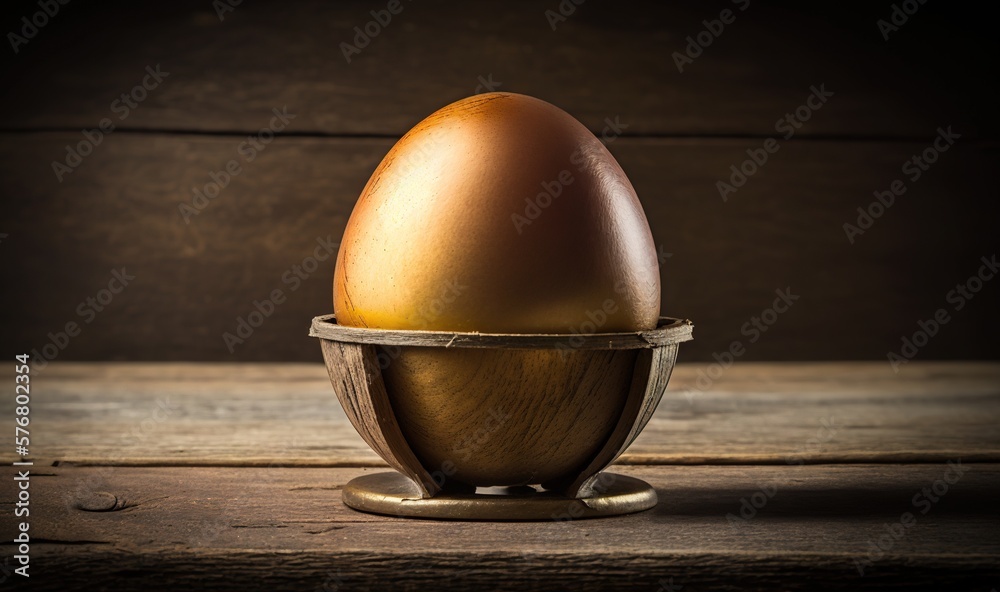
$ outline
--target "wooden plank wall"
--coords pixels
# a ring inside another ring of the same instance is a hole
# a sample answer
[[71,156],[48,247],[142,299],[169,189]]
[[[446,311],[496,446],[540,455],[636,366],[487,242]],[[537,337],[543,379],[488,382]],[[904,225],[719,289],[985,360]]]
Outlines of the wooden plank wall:
[[[696,341],[682,347],[681,361],[709,360],[736,339],[746,344],[745,360],[884,359],[941,307],[951,319],[916,355],[920,358],[998,358],[997,286],[989,282],[958,311],[947,295],[997,252],[997,113],[995,106],[997,39],[984,8],[926,3],[885,39],[876,23],[894,12],[888,1],[857,10],[795,3],[562,1],[565,20],[555,19],[560,2],[456,3],[402,0],[402,9],[348,64],[341,49],[386,1],[243,2],[217,16],[219,2],[183,0],[169,3],[75,2],[62,6],[29,40],[3,49],[4,84],[0,104],[0,259],[4,280],[1,344],[9,354],[64,341],[64,360],[320,360],[319,346],[305,335],[311,316],[330,312],[331,259],[298,283],[285,273],[314,253],[318,239],[337,241],[363,184],[396,137],[439,106],[489,87],[538,96],[566,109],[601,135],[633,181],[663,252],[663,312],[695,320]],[[769,137],[779,137],[779,151],[724,202],[716,185]],[[288,297],[246,342],[230,350],[221,337],[276,288]],[[852,245],[842,227],[898,179],[908,188]],[[178,210],[234,158],[242,168],[207,206],[187,222]],[[786,287],[801,298],[756,340],[740,330]],[[116,128],[59,181],[52,167],[107,117]],[[915,181],[901,167],[948,127],[961,136]],[[674,57],[727,8],[734,18],[681,72]],[[815,86],[833,93],[788,140],[775,123],[804,104]],[[285,108],[295,117],[249,161],[245,143]],[[89,304],[123,266],[135,279],[100,310]],[[3,32],[18,32],[39,6],[22,2],[4,6]],[[117,101],[145,78],[150,88],[133,107]],[[70,321],[81,329],[66,341],[57,335]]]

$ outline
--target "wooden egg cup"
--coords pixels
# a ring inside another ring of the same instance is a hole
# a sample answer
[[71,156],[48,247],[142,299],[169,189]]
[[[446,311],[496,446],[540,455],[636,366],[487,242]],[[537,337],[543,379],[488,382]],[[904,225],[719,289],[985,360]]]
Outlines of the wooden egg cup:
[[[647,424],[665,390],[681,343],[693,339],[691,321],[663,317],[655,329],[635,332],[579,334],[495,334],[359,328],[337,325],[333,315],[314,317],[309,335],[319,338],[332,386],[354,428],[379,456],[398,471],[366,475],[352,480],[343,489],[343,503],[357,510],[394,516],[463,520],[556,520],[618,515],[647,510],[657,503],[656,493],[647,483],[634,478],[601,472],[624,452]],[[451,380],[454,356],[471,356],[474,379]],[[492,424],[483,409],[498,405],[505,410],[500,424]],[[461,448],[473,435],[481,446]]]

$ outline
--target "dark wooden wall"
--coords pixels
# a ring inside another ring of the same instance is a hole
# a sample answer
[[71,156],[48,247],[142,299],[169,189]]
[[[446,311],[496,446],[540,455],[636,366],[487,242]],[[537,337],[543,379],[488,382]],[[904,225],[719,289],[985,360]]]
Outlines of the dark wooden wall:
[[[628,126],[608,145],[633,181],[663,251],[663,313],[695,320],[696,341],[683,347],[682,361],[708,360],[736,339],[747,345],[744,359],[881,359],[943,306],[952,318],[919,352],[918,358],[998,358],[1000,278],[989,283],[961,311],[953,311],[946,294],[997,251],[997,20],[982,7],[926,3],[885,40],[875,22],[893,14],[890,1],[869,3],[863,10],[751,1],[745,11],[730,2],[584,2],[553,31],[544,12],[559,9],[560,1],[494,3],[403,1],[403,10],[348,64],[339,48],[387,2],[242,2],[220,20],[210,0],[147,3],[78,1],[65,5],[16,52],[6,45],[0,117],[0,264],[3,270],[2,351],[39,350],[70,321],[82,326],[58,357],[69,360],[319,360],[319,346],[305,335],[311,316],[331,312],[332,258],[292,291],[282,275],[313,252],[318,237],[338,239],[365,180],[395,139],[432,110],[496,82],[498,90],[532,94],[562,107],[600,134],[610,118]],[[775,132],[775,122],[804,103],[815,84],[834,93],[743,187],[723,202],[715,184]],[[851,245],[842,226],[899,178],[909,190]],[[288,299],[232,354],[221,337],[276,288]],[[107,116],[117,127],[60,183],[51,166]],[[908,181],[900,167],[949,126],[962,136],[919,180]],[[752,345],[740,327],[772,303],[776,289],[788,287],[801,299]],[[178,209],[234,158],[243,171],[187,224]],[[680,73],[672,57],[727,7],[736,19]],[[239,144],[270,122],[273,109],[286,107],[294,116],[281,135],[247,163],[238,152]],[[169,75],[122,120],[112,103],[157,65]],[[97,315],[77,310],[123,266],[136,278]],[[36,3],[5,3],[2,32],[18,31]]]

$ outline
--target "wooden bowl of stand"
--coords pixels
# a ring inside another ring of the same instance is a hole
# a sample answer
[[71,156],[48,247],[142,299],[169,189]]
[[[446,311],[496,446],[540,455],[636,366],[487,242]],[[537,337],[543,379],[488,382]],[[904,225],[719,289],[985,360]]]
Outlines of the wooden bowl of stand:
[[655,491],[639,480],[600,472],[619,457],[645,427],[664,392],[681,342],[692,340],[692,322],[662,317],[656,329],[635,332],[580,334],[496,334],[390,330],[340,326],[331,315],[314,317],[309,335],[319,338],[333,388],[351,423],[375,452],[401,474],[366,475],[350,482],[344,489],[344,503],[359,510],[395,515],[455,519],[546,519],[567,510],[572,518],[639,512],[656,504]]

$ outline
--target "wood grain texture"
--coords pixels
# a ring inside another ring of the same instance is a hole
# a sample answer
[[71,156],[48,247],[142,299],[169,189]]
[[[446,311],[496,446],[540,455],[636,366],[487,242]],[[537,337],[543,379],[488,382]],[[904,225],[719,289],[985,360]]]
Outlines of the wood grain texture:
[[440,491],[440,486],[414,455],[411,447],[404,437],[384,382],[375,345],[351,344],[322,340],[320,342],[332,386],[348,420],[365,442],[388,464],[411,479],[424,497],[429,497]]
[[309,336],[349,343],[365,343],[390,346],[462,348],[500,349],[536,349],[545,348],[563,351],[644,349],[690,341],[693,334],[693,324],[688,320],[661,317],[657,329],[625,333],[591,333],[579,332],[563,334],[522,334],[508,333],[502,334],[415,330],[393,330],[346,326],[337,324],[333,315],[322,315],[313,319],[309,332]]
[[582,468],[597,453],[613,429],[627,400],[638,350],[589,350],[565,352],[553,349],[489,349],[471,348],[431,349],[423,347],[403,348],[384,370],[385,384],[406,439],[429,472],[450,475],[452,480],[476,486],[513,486],[549,483],[563,478]]
[[630,430],[627,437],[611,461],[620,456],[628,446],[630,446],[641,433],[652,418],[666,390],[676,362],[679,347],[675,345],[656,349],[652,359],[647,383],[646,394],[643,398],[636,421]]
[[677,345],[639,352],[635,360],[629,394],[617,423],[604,445],[581,472],[571,478],[565,489],[566,495],[576,497],[589,494],[595,484],[598,473],[617,459],[642,431],[652,417],[665,391],[676,360]]
[[[62,183],[57,183],[50,166],[80,134],[0,134],[0,169],[7,201],[0,264],[18,288],[0,295],[0,346],[8,351],[41,348],[71,320],[83,329],[58,356],[60,360],[322,361],[316,343],[305,335],[312,317],[331,312],[332,256],[352,207],[367,178],[393,142],[389,139],[279,139],[266,146],[206,207],[186,225],[177,208],[235,158],[242,138],[112,134]],[[694,320],[699,338],[684,346],[680,361],[711,360],[739,340],[747,349],[741,360],[884,359],[941,307],[951,312],[951,320],[918,354],[918,359],[998,359],[1000,347],[993,328],[1000,325],[1000,308],[987,305],[996,286],[990,282],[958,312],[947,293],[978,271],[981,257],[997,253],[996,217],[982,215],[976,201],[996,193],[991,171],[997,167],[997,152],[991,147],[959,141],[852,245],[841,225],[858,221],[857,209],[902,176],[899,166],[925,145],[905,142],[789,142],[773,155],[766,167],[723,203],[714,185],[757,144],[749,140],[645,140],[621,138],[609,145],[636,187],[662,255],[663,314]],[[246,341],[228,347],[222,335],[237,332],[237,318],[245,318],[276,289],[286,298]],[[801,299],[754,341],[741,329],[774,302],[776,289],[788,289]],[[80,316],[77,308],[108,285],[112,271],[124,267],[137,278],[95,316]],[[313,268],[309,257],[327,257]]]
[[[1000,577],[999,521],[995,509],[1000,465],[963,465],[965,471],[924,515],[910,499],[946,475],[947,464],[917,466],[745,467],[620,467],[616,470],[652,483],[661,501],[652,511],[613,519],[506,524],[452,523],[394,519],[354,512],[340,503],[340,487],[365,469],[131,468],[50,468],[32,478],[32,590],[193,589],[333,589],[462,590],[482,588],[500,590],[656,590],[666,582],[689,589],[804,590],[828,589],[989,590]],[[915,523],[860,575],[853,560],[866,558],[872,546],[905,511],[916,515]],[[113,495],[121,502],[116,511],[94,512],[78,509],[74,502],[97,491]],[[764,494],[762,488],[772,493],[750,519],[738,518],[744,501]],[[0,515],[0,529],[11,533],[12,515]]]
[[[1000,365],[993,363],[912,363],[895,375],[886,363],[827,363],[769,364],[738,361],[705,389],[698,389],[708,365],[678,364],[654,417],[618,463],[677,464],[754,464],[893,462],[943,462],[956,456],[971,461],[1000,462],[1000,438],[994,421],[1000,414]],[[57,363],[33,375],[32,454],[38,464],[269,466],[385,466],[352,429],[333,393],[324,367],[319,364],[122,364]],[[13,399],[0,399],[0,414],[9,418],[13,412]],[[3,366],[0,376],[12,383],[12,366]],[[0,450],[0,462],[15,461],[9,450]]]
[[[286,106],[297,115],[289,130],[303,133],[398,135],[441,106],[498,82],[500,90],[532,94],[564,108],[599,133],[618,117],[628,134],[774,134],[775,121],[804,103],[812,85],[824,84],[836,94],[801,132],[819,135],[932,137],[937,126],[953,124],[971,135],[995,136],[999,127],[988,72],[996,72],[997,41],[989,28],[991,8],[927,4],[887,41],[875,21],[891,17],[889,6],[804,5],[800,3],[752,3],[742,12],[737,3],[670,2],[588,3],[551,28],[545,11],[559,11],[559,2],[452,3],[430,0],[409,4],[348,64],[341,50],[384,4],[355,0],[331,4],[318,0],[241,4],[220,18],[210,2],[187,0],[155,5],[109,2],[67,9],[16,55],[5,51],[7,78],[18,82],[0,101],[0,124],[8,128],[94,128],[105,116],[130,129],[252,132],[266,125],[272,108]],[[141,81],[146,66],[158,64],[171,75],[120,123],[110,103]],[[681,73],[674,58],[727,7],[736,17]],[[11,15],[6,31],[18,28],[20,16],[37,10],[34,3],[24,2]]]
[[[682,74],[673,59],[724,7],[695,2],[585,2],[555,28],[545,18],[558,3],[453,3],[413,1],[348,64],[339,47],[384,4],[367,0],[243,2],[221,18],[205,0],[152,3],[70,3],[19,51],[0,52],[0,174],[4,207],[0,264],[8,283],[0,300],[0,348],[10,353],[41,349],[72,321],[82,326],[50,366],[32,369],[32,590],[296,589],[301,590],[537,590],[870,589],[994,591],[1000,582],[997,495],[1000,471],[1000,364],[910,362],[895,374],[884,359],[941,307],[952,317],[917,355],[919,359],[1000,359],[993,283],[957,310],[948,295],[998,249],[995,203],[1000,118],[993,89],[999,53],[995,8],[929,2],[886,40],[876,25],[893,7],[750,2],[725,28]],[[384,464],[353,430],[333,396],[313,340],[303,335],[311,317],[330,311],[331,255],[364,182],[397,137],[434,109],[493,84],[558,104],[606,140],[638,191],[661,252],[664,312],[699,324],[699,341],[687,345],[680,364],[655,414],[614,469],[652,482],[661,504],[649,513],[606,521],[483,526],[400,521],[350,512],[338,497],[348,479]],[[808,97],[815,84],[835,93],[739,190],[723,200],[716,187]],[[51,167],[107,116],[118,126],[74,172],[57,182]],[[908,190],[852,244],[842,227],[899,178]],[[910,180],[902,166],[948,125],[963,137],[917,180]],[[232,161],[243,168],[188,225],[177,211]],[[249,162],[237,150],[283,107],[295,115],[281,136]],[[170,76],[122,120],[113,103],[157,64]],[[945,462],[959,459],[968,472],[924,515],[913,497],[948,474]],[[745,324],[771,305],[779,288],[802,297],[766,331],[751,339]],[[856,565],[908,510],[918,522],[859,575]],[[83,305],[125,269],[137,277],[91,318]],[[74,364],[71,360],[308,361],[312,364]],[[255,309],[267,319],[236,345],[223,338]],[[41,5],[31,0],[5,4],[5,32]],[[873,363],[756,364],[768,360],[877,360]],[[766,500],[749,520],[735,519],[753,498]],[[747,349],[730,367],[723,353],[738,342]],[[13,516],[0,511],[0,531],[14,532]],[[277,290],[287,299],[270,309],[260,304]],[[10,417],[12,400],[0,397],[0,415]],[[9,477],[0,497],[12,499]]]
[[[542,485],[547,489],[564,490],[569,497],[579,497],[586,482],[614,460],[645,426],[663,394],[676,357],[677,342],[691,340],[691,322],[662,318],[657,329],[630,333],[545,335],[541,334],[491,334],[357,328],[338,324],[332,316],[314,318],[309,336],[319,337],[331,381],[352,425],[386,462],[419,481],[422,497],[430,497],[453,482],[463,489],[473,487]],[[660,343],[655,357],[644,351]],[[365,365],[353,361],[364,351]],[[441,478],[430,479],[429,470]]]

